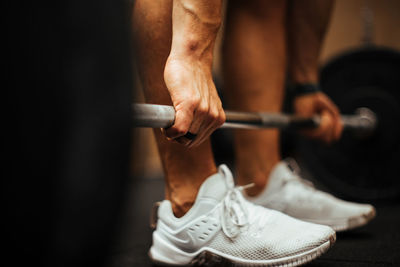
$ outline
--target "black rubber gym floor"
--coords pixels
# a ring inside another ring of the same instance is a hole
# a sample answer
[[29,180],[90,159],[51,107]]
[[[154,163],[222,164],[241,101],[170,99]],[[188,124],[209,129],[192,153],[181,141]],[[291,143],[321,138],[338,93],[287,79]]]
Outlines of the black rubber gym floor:
[[[370,266],[400,266],[400,203],[393,203],[389,202],[374,203],[377,209],[377,217],[368,225],[362,228],[343,233],[338,233],[336,243],[327,253],[306,266],[357,266],[361,267]],[[151,245],[151,235],[152,231],[149,226],[149,218],[152,205],[155,201],[162,200],[164,195],[163,182],[162,178],[152,179],[142,179],[138,178],[131,184],[131,192],[128,199],[120,228],[120,233],[119,238],[114,247],[112,260],[109,265],[111,267],[124,267],[139,266],[143,267],[152,266],[147,254],[148,250]]]

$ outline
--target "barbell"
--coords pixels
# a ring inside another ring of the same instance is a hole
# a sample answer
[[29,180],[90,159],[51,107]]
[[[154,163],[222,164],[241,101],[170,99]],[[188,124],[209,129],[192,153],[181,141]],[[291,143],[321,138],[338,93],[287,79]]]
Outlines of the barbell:
[[[226,122],[220,128],[254,129],[273,128],[284,129],[288,128],[293,129],[300,129],[315,128],[319,126],[321,120],[319,116],[308,117],[304,117],[288,114],[264,112],[242,112],[225,110]],[[132,104],[133,116],[133,127],[167,128],[173,125],[175,117],[175,111],[172,106],[151,104]],[[373,111],[365,107],[361,107],[356,110],[355,114],[349,115],[341,115],[341,119],[345,130],[349,130],[353,132],[358,136],[363,137],[370,136],[376,127],[377,123],[377,119]]]

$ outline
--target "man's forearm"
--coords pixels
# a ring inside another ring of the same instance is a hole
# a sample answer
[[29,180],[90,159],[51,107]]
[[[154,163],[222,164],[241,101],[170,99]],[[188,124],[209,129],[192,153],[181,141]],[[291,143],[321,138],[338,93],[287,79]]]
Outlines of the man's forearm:
[[[174,0],[172,14],[172,40],[171,51],[166,63],[164,71],[164,79],[176,112],[174,125],[165,130],[165,134],[169,139],[174,140],[191,148],[199,145],[208,139],[211,133],[222,125],[225,120],[225,116],[220,99],[212,79],[212,69],[213,49],[217,33],[221,23],[221,0]],[[187,132],[196,137],[187,138]]]
[[170,58],[181,60],[195,60],[207,64],[211,66],[214,43],[221,23],[221,18],[222,0],[205,0],[201,1],[197,0],[174,0],[173,5],[172,19],[173,25],[173,35]]

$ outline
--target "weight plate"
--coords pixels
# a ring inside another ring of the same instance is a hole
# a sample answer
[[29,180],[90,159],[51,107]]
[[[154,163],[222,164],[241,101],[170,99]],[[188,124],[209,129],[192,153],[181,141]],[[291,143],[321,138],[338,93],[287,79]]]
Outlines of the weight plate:
[[344,132],[343,136],[339,142],[330,146],[324,145],[319,142],[304,138],[299,138],[298,146],[301,159],[313,176],[341,196],[350,199],[366,200],[383,199],[392,199],[400,196],[399,164],[400,160],[400,54],[393,50],[381,48],[370,48],[349,52],[336,58],[323,67],[320,74],[320,82],[322,90],[337,104],[343,114],[349,114],[354,113],[358,107],[367,107],[376,113],[378,120],[378,125],[375,133],[367,139],[361,139],[350,132]]

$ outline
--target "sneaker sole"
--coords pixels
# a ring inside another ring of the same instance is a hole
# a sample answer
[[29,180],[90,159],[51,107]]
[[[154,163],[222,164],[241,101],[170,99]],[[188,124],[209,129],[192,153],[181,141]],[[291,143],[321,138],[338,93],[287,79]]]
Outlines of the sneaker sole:
[[376,213],[375,209],[372,209],[369,213],[365,214],[360,215],[362,216],[352,217],[348,219],[346,224],[342,225],[332,226],[333,229],[338,232],[343,231],[351,230],[365,225],[374,218],[375,218],[376,214]]
[[361,227],[365,225],[373,219],[376,215],[376,210],[372,209],[370,212],[363,214],[359,216],[347,218],[339,219],[332,221],[333,220],[327,221],[320,221],[314,220],[300,219],[308,222],[325,225],[329,226],[337,232],[341,232],[350,230]]
[[155,266],[231,266],[250,267],[261,266],[290,267],[299,266],[310,262],[317,258],[327,251],[331,247],[332,247],[336,240],[336,233],[330,236],[328,241],[317,247],[311,250],[292,256],[279,259],[262,261],[253,261],[237,258],[233,256],[222,254],[218,254],[218,252],[208,248],[206,248],[192,259],[188,264],[168,264],[158,261],[152,257],[151,251],[149,251],[149,256]]

